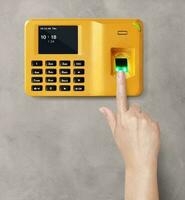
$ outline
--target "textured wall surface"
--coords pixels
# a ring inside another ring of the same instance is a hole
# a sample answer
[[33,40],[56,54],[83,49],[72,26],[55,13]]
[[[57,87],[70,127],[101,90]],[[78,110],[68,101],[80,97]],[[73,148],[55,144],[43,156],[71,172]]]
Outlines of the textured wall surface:
[[185,62],[185,0],[179,0],[102,0],[0,0],[0,200],[123,200],[124,166],[120,154],[115,145],[110,131],[104,119],[97,109],[101,106],[105,105],[115,109],[115,98],[34,98],[25,96],[24,92],[23,39],[23,27],[26,19],[41,17],[47,18],[52,17],[98,17],[141,18],[145,25],[145,49],[144,68],[145,90],[142,96],[135,98],[130,98],[129,101],[139,103],[145,111],[151,113],[152,117],[158,120],[161,126],[161,149],[159,163],[159,183],[161,200],[185,200],[185,194]]

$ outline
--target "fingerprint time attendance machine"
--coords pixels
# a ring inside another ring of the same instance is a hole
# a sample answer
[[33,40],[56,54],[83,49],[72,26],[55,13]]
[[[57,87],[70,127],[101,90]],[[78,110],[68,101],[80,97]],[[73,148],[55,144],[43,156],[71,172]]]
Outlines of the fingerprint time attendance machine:
[[134,96],[140,95],[143,89],[143,77],[142,73],[143,63],[143,25],[141,21],[137,19],[32,19],[25,22],[25,90],[27,95],[32,96],[116,96],[116,71],[122,70],[126,73],[127,85],[127,96]]

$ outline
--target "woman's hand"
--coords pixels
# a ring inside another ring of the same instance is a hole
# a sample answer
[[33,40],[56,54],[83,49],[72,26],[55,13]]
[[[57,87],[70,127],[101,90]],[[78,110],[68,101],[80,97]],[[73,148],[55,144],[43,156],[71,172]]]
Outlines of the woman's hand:
[[159,135],[160,132],[158,123],[152,120],[149,115],[141,111],[140,107],[137,105],[133,105],[129,106],[127,101],[126,90],[126,85],[125,74],[122,72],[117,72],[117,113],[115,116],[111,110],[105,107],[100,108],[100,111],[104,114],[111,129],[115,140],[117,145],[120,150],[124,160],[126,168],[133,169],[138,169],[145,168],[148,166],[153,166],[157,164],[157,160],[159,151],[160,142]]
[[99,109],[105,116],[110,127],[117,145],[122,155],[125,162],[125,200],[157,200],[159,199],[157,179],[157,162],[159,150],[160,142],[160,137],[159,139],[160,132],[158,123],[152,120],[149,115],[141,111],[140,107],[137,105],[133,105],[129,106],[127,101],[126,90],[126,83],[125,74],[122,72],[117,72],[117,112],[115,116],[109,108],[103,107]]

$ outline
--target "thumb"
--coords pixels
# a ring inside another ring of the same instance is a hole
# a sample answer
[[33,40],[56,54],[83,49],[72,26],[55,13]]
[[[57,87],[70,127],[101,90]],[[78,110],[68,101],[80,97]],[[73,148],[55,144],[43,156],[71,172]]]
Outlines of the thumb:
[[109,108],[105,107],[102,107],[98,110],[102,113],[103,113],[111,129],[112,133],[114,133],[114,131],[116,123],[116,119],[114,114]]

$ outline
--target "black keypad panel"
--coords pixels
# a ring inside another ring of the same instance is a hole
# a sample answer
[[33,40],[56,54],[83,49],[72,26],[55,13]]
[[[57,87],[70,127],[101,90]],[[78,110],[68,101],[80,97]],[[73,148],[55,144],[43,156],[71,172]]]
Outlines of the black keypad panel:
[[70,66],[71,64],[72,63],[68,60],[61,60],[60,62],[60,66]]
[[46,77],[46,82],[49,83],[55,83],[57,80],[57,78],[55,77]]
[[32,91],[42,91],[43,87],[44,86],[38,85],[33,85],[32,87]]
[[56,69],[46,69],[46,74],[52,74],[50,75],[55,74],[56,74]]
[[[56,90],[64,91],[68,92],[72,90],[75,91],[84,91],[86,87],[82,84],[85,82],[85,78],[83,75],[85,74],[85,70],[83,66],[85,66],[85,61],[83,60],[53,60],[48,60],[50,59],[42,61],[43,60],[31,60],[31,65],[36,67],[31,68],[31,72],[32,76],[30,81],[34,84],[31,86],[31,90],[35,92],[44,91],[42,90],[49,91],[58,91]],[[61,75],[58,80],[56,74],[61,74]],[[71,81],[75,85],[71,86],[70,86]],[[57,87],[58,82],[60,83],[59,88],[57,88],[58,86]],[[43,81],[47,85],[42,85]],[[74,76],[73,78],[73,74],[71,78],[71,72],[72,74],[73,72]],[[39,67],[36,66],[44,66],[43,68]],[[60,67],[59,69],[54,66]],[[44,74],[44,77],[42,77],[42,74]]]
[[60,79],[59,79],[61,83],[69,83],[70,81],[70,77],[60,77]]
[[73,87],[74,91],[84,91],[84,89],[85,89],[83,85],[76,85]]
[[68,85],[60,85],[59,89],[61,90],[59,91],[70,91],[70,86]]
[[46,89],[45,87],[46,91],[56,91],[57,88],[56,85],[46,85]]
[[74,69],[73,73],[76,75],[80,74],[84,74],[84,69]]
[[73,80],[74,83],[83,83],[84,81],[84,77],[74,77]]
[[45,66],[56,66],[57,62],[53,60],[47,60],[45,64],[47,65]]
[[60,69],[60,74],[67,75],[65,74],[70,74],[70,69]]
[[33,82],[31,83],[42,83],[43,82],[43,78],[41,77],[32,77],[31,81]]
[[43,73],[43,70],[41,69],[32,69],[32,74],[37,75],[39,75]]
[[33,60],[32,62],[31,60],[31,65],[34,66],[42,66],[43,62],[40,60]]
[[83,60],[75,60],[74,62],[74,66],[84,66],[85,65],[85,61]]

